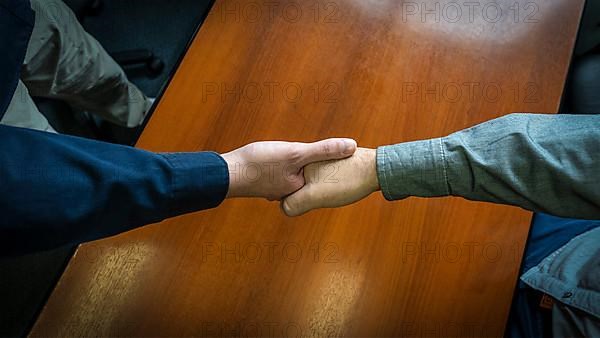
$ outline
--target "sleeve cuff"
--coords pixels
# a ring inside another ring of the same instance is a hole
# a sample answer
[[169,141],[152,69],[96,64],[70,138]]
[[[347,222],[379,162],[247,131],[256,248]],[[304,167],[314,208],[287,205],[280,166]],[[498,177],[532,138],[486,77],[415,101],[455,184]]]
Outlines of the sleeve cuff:
[[427,197],[437,197],[451,195],[448,183],[443,142],[442,138],[410,142],[389,146],[385,146],[377,148],[377,173],[382,193],[387,200],[397,200],[406,198],[410,196]]
[[173,169],[169,207],[170,217],[201,210],[213,208],[221,204],[227,194],[229,186],[229,174],[227,164],[223,158],[216,153],[210,152],[199,152],[197,153],[173,153],[161,154],[169,163]]

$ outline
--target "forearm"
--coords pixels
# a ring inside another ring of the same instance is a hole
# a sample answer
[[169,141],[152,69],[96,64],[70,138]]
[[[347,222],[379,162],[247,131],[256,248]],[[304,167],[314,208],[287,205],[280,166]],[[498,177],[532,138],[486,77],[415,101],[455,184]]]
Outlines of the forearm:
[[303,168],[310,163],[346,158],[356,151],[356,142],[351,139],[329,139],[311,143],[287,142],[258,142],[241,147],[222,156],[212,152],[156,154],[138,149],[61,135],[56,135],[0,125],[0,177],[3,181],[0,190],[0,251],[11,253],[48,248],[63,244],[98,239],[170,217],[217,206],[227,197],[254,197],[279,200],[304,186]]
[[2,181],[0,188],[0,226],[4,251],[26,251],[102,238],[181,214],[213,207],[222,201],[227,191],[228,181],[227,165],[219,155],[211,153],[156,154],[133,148],[60,135],[55,135],[16,128],[0,126],[0,177]]
[[431,197],[452,195],[474,200],[514,205],[530,210],[544,212],[567,217],[595,219],[600,218],[600,115],[556,115],[512,114],[453,134],[443,138],[399,144],[392,146],[380,147],[377,152],[377,167],[379,182],[385,197],[389,200],[402,199],[411,196]]

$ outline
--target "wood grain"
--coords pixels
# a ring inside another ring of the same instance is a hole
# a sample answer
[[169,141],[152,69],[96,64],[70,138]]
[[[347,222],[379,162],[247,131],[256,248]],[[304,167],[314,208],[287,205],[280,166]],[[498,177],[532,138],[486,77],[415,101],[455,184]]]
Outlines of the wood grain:
[[[277,204],[259,200],[229,200],[216,209],[176,218],[102,241],[82,245],[70,263],[31,332],[31,336],[502,336],[531,215],[516,208],[466,201],[458,198],[410,199],[389,203],[378,193],[357,204],[337,210],[321,210],[293,220],[282,216]],[[438,1],[440,15],[431,14],[434,2],[370,1],[360,0],[315,1],[217,0],[138,143],[138,147],[154,151],[227,151],[253,141],[274,139],[306,141],[342,136],[353,137],[366,147],[441,136],[510,112],[557,112],[584,1],[554,0],[484,1],[472,10],[462,2]]]

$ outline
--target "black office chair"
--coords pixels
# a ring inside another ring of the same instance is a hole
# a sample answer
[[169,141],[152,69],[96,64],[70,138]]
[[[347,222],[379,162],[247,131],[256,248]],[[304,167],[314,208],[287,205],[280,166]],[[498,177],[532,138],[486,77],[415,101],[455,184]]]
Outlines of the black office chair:
[[[153,52],[147,49],[133,49],[133,50],[113,52],[108,52],[123,68],[145,66],[150,76],[157,76],[165,69],[165,63],[155,56]],[[65,3],[74,11],[82,25],[84,22],[86,17],[95,16],[100,14],[104,5],[104,0],[66,0]]]
[[576,57],[591,53],[596,54],[600,53],[600,1],[586,1],[584,12],[581,22],[574,55]]
[[[39,109],[47,118],[53,127],[62,133],[117,143],[129,144],[138,131],[114,125],[92,115],[85,113],[72,111],[70,107],[61,101],[42,98],[33,98]],[[135,49],[124,51],[107,51],[125,71],[134,71],[137,76],[154,78],[162,74],[166,64],[151,51],[147,49]],[[104,7],[104,0],[64,0],[65,4],[70,7],[84,26],[86,18],[100,15]]]
[[597,94],[600,89],[600,81],[598,81],[598,75],[600,72],[600,1],[587,1],[580,27],[578,38],[566,87],[563,105],[561,112],[567,113],[586,114],[600,114],[598,109],[600,101]]

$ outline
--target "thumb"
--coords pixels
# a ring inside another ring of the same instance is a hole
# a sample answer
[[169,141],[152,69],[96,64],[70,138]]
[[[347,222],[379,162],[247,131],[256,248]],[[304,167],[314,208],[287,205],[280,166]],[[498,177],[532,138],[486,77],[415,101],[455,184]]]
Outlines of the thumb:
[[300,164],[302,167],[311,163],[330,160],[342,159],[353,155],[357,148],[357,144],[355,140],[347,138],[333,138],[311,143],[305,143],[300,145],[302,151],[304,155]]
[[290,217],[294,217],[302,215],[314,208],[312,205],[314,201],[310,198],[311,194],[309,185],[305,185],[303,188],[290,195],[284,199],[281,203],[281,209],[286,215]]

